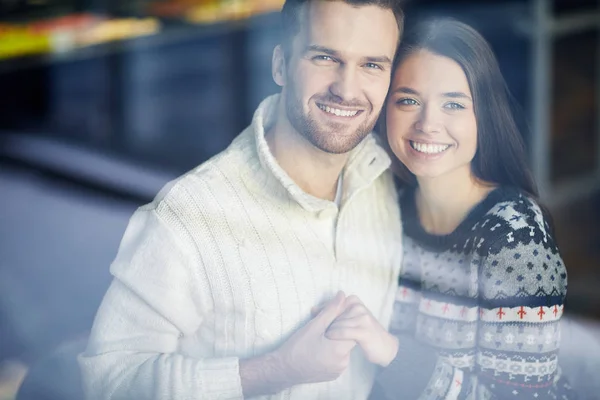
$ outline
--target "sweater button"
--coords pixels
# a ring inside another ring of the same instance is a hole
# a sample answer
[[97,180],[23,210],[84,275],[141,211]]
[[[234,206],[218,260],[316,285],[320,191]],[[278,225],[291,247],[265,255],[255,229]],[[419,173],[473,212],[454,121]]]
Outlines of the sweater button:
[[323,209],[318,212],[318,218],[321,219],[325,219],[332,218],[337,212],[333,207],[329,207],[324,209]]

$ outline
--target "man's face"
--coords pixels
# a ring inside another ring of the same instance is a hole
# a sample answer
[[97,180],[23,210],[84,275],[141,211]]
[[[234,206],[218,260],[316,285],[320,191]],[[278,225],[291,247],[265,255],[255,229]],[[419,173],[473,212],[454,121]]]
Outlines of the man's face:
[[293,40],[290,56],[285,67],[285,74],[281,77],[282,95],[287,118],[294,129],[317,148],[328,153],[340,154],[348,152],[358,145],[373,128],[383,105],[389,87],[392,62],[397,44],[399,32],[395,16],[391,10],[372,5],[356,7],[340,1],[317,1],[309,2],[301,17],[301,31]]

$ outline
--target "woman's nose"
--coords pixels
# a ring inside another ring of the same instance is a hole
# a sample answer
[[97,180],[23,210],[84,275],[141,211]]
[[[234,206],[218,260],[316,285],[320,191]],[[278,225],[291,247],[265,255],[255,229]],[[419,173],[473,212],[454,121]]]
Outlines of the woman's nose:
[[441,124],[439,116],[432,107],[425,106],[423,107],[419,117],[415,124],[415,128],[423,133],[429,133],[427,134],[435,133],[439,133],[441,130]]

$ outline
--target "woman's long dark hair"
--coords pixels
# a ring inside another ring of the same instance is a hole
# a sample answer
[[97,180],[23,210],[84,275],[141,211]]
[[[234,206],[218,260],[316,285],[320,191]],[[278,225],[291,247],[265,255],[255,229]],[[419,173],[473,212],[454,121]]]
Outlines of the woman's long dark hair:
[[[466,76],[474,101],[474,109],[477,122],[478,138],[477,150],[471,164],[473,174],[478,180],[498,185],[518,188],[530,196],[537,199],[538,193],[526,156],[525,145],[514,118],[509,101],[512,99],[493,52],[486,40],[474,29],[465,24],[450,18],[437,18],[423,21],[408,30],[399,47],[393,70],[394,74],[399,66],[408,56],[420,50],[425,50],[451,59],[460,65]],[[402,183],[416,187],[416,178],[403,164],[394,165],[397,174]],[[386,139],[385,110],[381,114],[380,124],[381,134]]]

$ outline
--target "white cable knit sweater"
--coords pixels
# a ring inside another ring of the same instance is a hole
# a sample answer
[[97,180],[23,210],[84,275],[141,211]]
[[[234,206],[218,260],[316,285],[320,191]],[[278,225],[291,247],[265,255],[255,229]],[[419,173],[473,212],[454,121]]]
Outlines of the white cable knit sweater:
[[[340,289],[359,296],[385,327],[389,325],[402,255],[400,215],[387,155],[370,135],[352,153],[344,173],[342,204],[339,211],[334,202],[318,199],[303,192],[277,164],[264,139],[264,131],[273,122],[278,100],[278,95],[265,99],[255,114],[252,124],[223,152],[165,187],[152,203],[138,209],[132,217],[111,270],[114,279],[97,313],[87,349],[79,358],[87,399],[239,399],[243,397],[238,365],[238,360],[272,351],[309,319],[311,308],[334,295]],[[297,386],[265,399],[366,399],[372,384],[373,369],[356,348],[349,368],[337,381]]]

